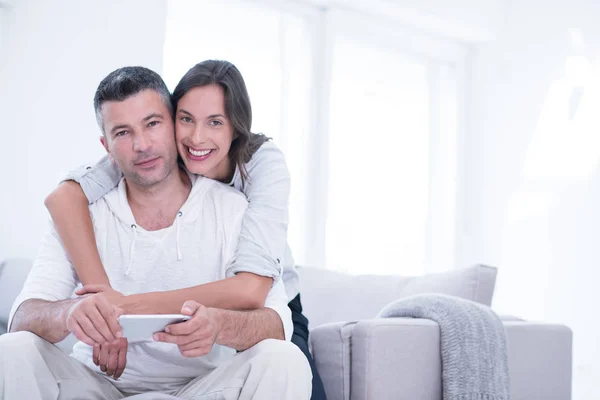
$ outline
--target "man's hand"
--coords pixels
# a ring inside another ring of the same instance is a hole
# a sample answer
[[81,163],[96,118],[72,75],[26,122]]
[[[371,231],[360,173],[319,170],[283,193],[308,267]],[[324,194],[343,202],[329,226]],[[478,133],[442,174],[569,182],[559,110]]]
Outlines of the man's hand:
[[109,344],[98,346],[94,346],[93,351],[93,361],[95,365],[99,366],[101,370],[110,376],[117,380],[123,373],[126,366],[126,357],[128,346],[128,342],[126,338],[119,338],[116,344]]
[[91,346],[107,344],[108,343],[116,343],[117,339],[122,338],[122,333],[117,318],[121,314],[121,310],[112,304],[104,293],[98,293],[86,296],[76,303],[67,311],[65,319],[67,329],[75,335],[81,341]]
[[169,325],[165,328],[165,332],[155,333],[154,340],[162,342],[177,344],[181,354],[186,357],[198,357],[203,356],[209,353],[217,338],[220,328],[212,309],[207,308],[194,301],[186,301],[182,308],[181,314],[192,316],[190,320],[180,323]]

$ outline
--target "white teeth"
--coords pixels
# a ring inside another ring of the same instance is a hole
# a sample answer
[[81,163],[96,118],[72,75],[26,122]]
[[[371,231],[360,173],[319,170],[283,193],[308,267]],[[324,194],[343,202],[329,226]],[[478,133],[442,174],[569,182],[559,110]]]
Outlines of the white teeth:
[[213,150],[207,150],[197,151],[192,149],[188,147],[188,149],[189,153],[195,156],[200,156],[198,157],[204,156],[210,153]]

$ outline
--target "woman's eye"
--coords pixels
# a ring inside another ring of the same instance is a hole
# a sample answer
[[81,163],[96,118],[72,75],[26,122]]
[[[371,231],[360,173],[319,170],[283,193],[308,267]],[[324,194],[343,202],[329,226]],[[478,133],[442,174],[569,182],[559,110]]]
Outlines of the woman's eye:
[[221,121],[217,120],[213,120],[209,122],[209,125],[214,126],[219,126],[224,124]]
[[182,117],[181,116],[180,121],[181,121],[185,123],[190,123],[192,122],[191,118],[190,118],[186,116]]

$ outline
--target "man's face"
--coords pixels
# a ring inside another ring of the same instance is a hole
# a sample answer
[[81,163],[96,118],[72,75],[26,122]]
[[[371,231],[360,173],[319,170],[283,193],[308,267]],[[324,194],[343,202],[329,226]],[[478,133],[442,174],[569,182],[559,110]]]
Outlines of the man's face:
[[158,93],[153,90],[145,90],[122,101],[108,101],[103,104],[101,110],[104,131],[105,135],[100,139],[110,156],[120,168],[128,181],[143,186],[152,186],[164,180],[177,165],[177,151],[174,134],[174,125],[168,110]]

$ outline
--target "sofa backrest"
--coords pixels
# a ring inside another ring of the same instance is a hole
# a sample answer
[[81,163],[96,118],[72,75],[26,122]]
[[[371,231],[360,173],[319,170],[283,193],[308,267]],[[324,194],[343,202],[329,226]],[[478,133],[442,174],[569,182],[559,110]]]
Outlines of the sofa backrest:
[[[304,314],[308,317],[311,329],[328,322],[349,321],[372,318],[387,304],[399,298],[422,293],[439,293],[457,296],[491,306],[497,272],[497,268],[481,265],[477,265],[473,267],[439,273],[412,277],[371,275],[351,275],[340,272],[318,268],[298,267],[300,275],[302,301]],[[32,265],[32,261],[25,259],[8,259],[0,264],[0,328],[6,325],[13,302],[20,292]]]
[[497,268],[481,265],[477,265],[472,267],[440,273],[412,277],[369,275],[350,275],[345,273],[317,268],[299,267],[301,287],[301,296],[304,313],[308,318],[311,329],[326,323],[344,321],[353,321],[372,318],[386,305],[394,300],[412,295],[426,293],[438,293],[456,296],[491,306],[497,272]]

